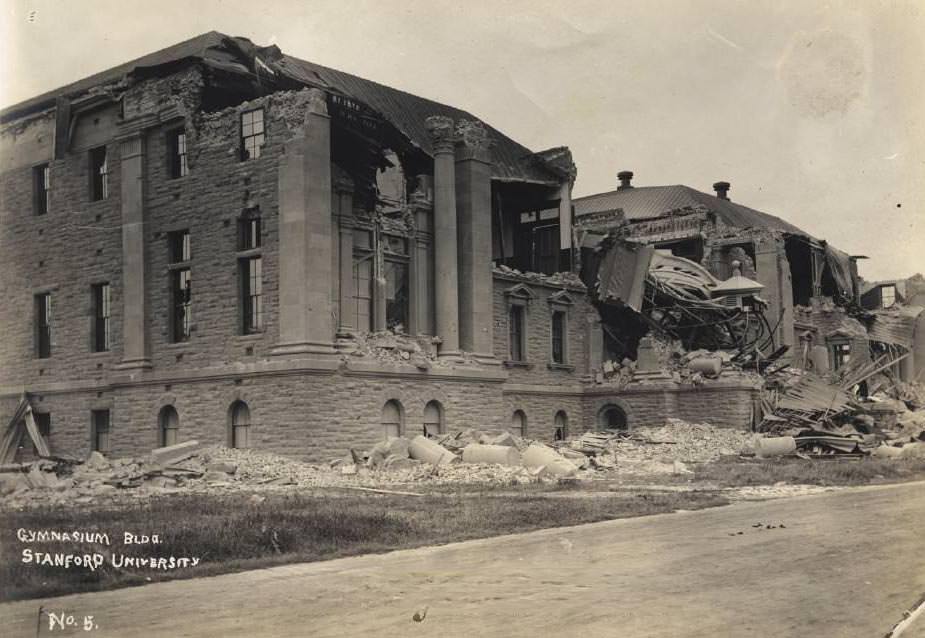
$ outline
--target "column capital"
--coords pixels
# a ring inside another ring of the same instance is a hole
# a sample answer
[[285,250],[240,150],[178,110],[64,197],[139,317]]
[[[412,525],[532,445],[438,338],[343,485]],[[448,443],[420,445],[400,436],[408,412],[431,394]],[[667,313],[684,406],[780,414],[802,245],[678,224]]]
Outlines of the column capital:
[[452,153],[454,148],[455,140],[454,121],[452,118],[444,116],[431,116],[425,119],[425,126],[431,138],[434,154],[443,153]]
[[468,160],[475,160],[491,164],[491,149],[493,141],[484,125],[479,121],[460,120],[456,127],[456,148],[457,160],[461,161]]

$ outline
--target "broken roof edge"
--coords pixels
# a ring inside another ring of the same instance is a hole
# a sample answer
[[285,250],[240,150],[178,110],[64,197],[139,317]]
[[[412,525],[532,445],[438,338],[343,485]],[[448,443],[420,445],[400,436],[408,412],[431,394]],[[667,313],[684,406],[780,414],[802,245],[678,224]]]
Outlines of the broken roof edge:
[[[169,74],[178,64],[197,63],[214,69],[246,75],[261,83],[266,77],[324,90],[330,94],[342,96],[363,105],[386,122],[412,146],[427,156],[433,157],[429,142],[414,119],[422,117],[422,111],[432,110],[432,114],[450,115],[455,120],[469,119],[483,123],[500,148],[493,156],[492,181],[516,182],[550,186],[561,184],[565,178],[553,158],[546,157],[549,151],[534,152],[467,111],[370,80],[286,54],[275,45],[260,47],[247,38],[210,31],[15,104],[0,110],[0,124],[26,117],[32,113],[52,109],[59,98],[71,99],[85,95],[100,87],[124,82],[133,75],[155,76],[159,73]],[[570,161],[571,155],[566,146],[551,150],[565,150]],[[225,55],[209,55],[209,50],[217,50]],[[269,94],[276,91],[270,86]]]

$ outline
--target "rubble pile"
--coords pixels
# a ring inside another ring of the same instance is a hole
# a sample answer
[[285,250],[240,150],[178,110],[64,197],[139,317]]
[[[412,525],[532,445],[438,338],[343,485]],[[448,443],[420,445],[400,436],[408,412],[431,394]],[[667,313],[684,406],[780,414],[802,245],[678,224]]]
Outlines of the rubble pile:
[[257,450],[202,446],[195,440],[157,449],[141,457],[109,459],[95,451],[84,461],[52,457],[25,464],[11,464],[0,467],[0,496],[5,507],[21,508],[36,505],[69,505],[105,501],[133,500],[178,493],[224,493],[240,491],[330,488],[386,491],[395,486],[472,484],[509,485],[637,474],[688,473],[687,464],[708,462],[724,454],[739,454],[749,438],[746,433],[671,419],[663,427],[642,427],[632,431],[587,432],[571,439],[547,445],[505,432],[483,432],[472,428],[431,439],[420,435],[414,438],[391,437],[364,451],[353,450],[327,464],[313,464]]
[[563,271],[550,274],[545,274],[537,272],[524,272],[514,268],[501,264],[494,266],[493,271],[499,274],[515,277],[524,281],[532,281],[557,286],[570,286],[578,288],[585,288],[585,285],[578,274],[568,271]]
[[469,365],[480,365],[469,353],[461,352],[454,362],[448,362],[437,357],[439,339],[431,337],[414,337],[391,331],[368,333],[357,333],[339,343],[345,351],[343,361],[349,364],[351,358],[375,359],[386,363],[407,364],[414,365],[421,370],[427,370],[433,367],[442,367],[462,364]]

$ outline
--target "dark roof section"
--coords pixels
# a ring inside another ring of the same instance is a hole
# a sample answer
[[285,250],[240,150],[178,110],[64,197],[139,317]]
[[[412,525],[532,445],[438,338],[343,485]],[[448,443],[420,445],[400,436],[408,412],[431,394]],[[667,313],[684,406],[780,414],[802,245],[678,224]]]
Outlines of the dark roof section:
[[[283,60],[277,63],[283,70],[307,83],[317,84],[319,78],[328,86],[365,104],[380,114],[427,154],[433,155],[430,137],[425,127],[426,118],[433,115],[446,116],[454,119],[479,120],[468,112],[343,72],[289,56],[284,54]],[[493,178],[501,180],[534,181],[553,184],[560,181],[541,167],[530,150],[486,124],[487,128],[495,142],[492,148],[493,164]]]
[[76,96],[100,85],[116,82],[136,68],[161,65],[191,57],[204,57],[207,48],[221,46],[226,36],[214,30],[115,67],[100,72],[72,83],[3,109],[0,113],[0,118],[6,120],[37,109],[53,106],[57,97]]
[[[479,119],[467,112],[343,72],[286,55],[278,59],[266,62],[293,79],[305,84],[329,89],[363,103],[378,113],[425,153],[432,155],[431,141],[425,126],[425,119],[432,115],[471,120]],[[250,41],[243,38],[234,38],[212,31],[94,75],[7,108],[0,112],[0,118],[7,120],[40,108],[51,107],[57,97],[80,95],[96,86],[118,81],[136,69],[171,64],[187,58],[195,58],[208,63],[234,66],[234,59],[228,52],[243,44],[242,50],[253,49]],[[554,185],[562,180],[530,150],[486,124],[494,143],[492,150],[493,163],[492,176],[495,180],[535,182]]]
[[739,228],[760,228],[810,236],[805,231],[775,216],[723,199],[704,193],[683,185],[635,187],[622,190],[617,190],[574,199],[573,203],[576,216],[611,210],[622,209],[628,220],[657,217],[679,209],[704,207],[714,212],[727,224]]

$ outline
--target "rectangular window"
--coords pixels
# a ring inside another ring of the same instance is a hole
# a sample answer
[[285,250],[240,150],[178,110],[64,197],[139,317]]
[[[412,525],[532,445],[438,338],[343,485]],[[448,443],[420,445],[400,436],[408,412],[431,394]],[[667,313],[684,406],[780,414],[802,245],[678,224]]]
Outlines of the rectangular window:
[[886,285],[881,288],[881,308],[887,308],[892,307],[896,301],[896,289],[895,285]]
[[48,164],[44,164],[33,169],[34,210],[36,215],[43,215],[49,212],[50,194],[50,168]]
[[532,232],[533,250],[533,262],[532,267],[535,272],[546,274],[553,274],[559,271],[559,228],[557,224],[534,227]]
[[169,233],[168,237],[169,247],[169,257],[170,263],[180,263],[190,261],[191,255],[190,233],[187,229]]
[[189,268],[182,268],[171,271],[171,294],[173,305],[172,342],[178,342],[187,341],[191,335],[191,272]]
[[251,334],[263,331],[262,298],[262,257],[257,256],[240,259],[240,272],[242,288],[242,326],[244,334]]
[[551,336],[552,362],[558,364],[565,364],[565,322],[566,317],[564,312],[557,311],[552,313],[551,330]]
[[261,150],[265,140],[264,123],[264,113],[262,108],[256,110],[242,113],[241,118],[241,160],[245,160],[259,158],[261,155]]
[[110,410],[106,409],[91,411],[91,442],[93,450],[104,454],[110,452]]
[[238,226],[238,250],[242,251],[255,249],[261,247],[261,221],[259,216],[247,216],[239,219]]
[[[43,413],[33,412],[33,416],[39,433],[44,440],[47,447],[50,447],[51,423],[50,413]],[[33,455],[37,457],[39,453],[33,442]]]
[[111,289],[108,283],[92,285],[92,295],[93,317],[94,317],[92,343],[94,352],[102,352],[110,350]]
[[170,337],[172,342],[180,342],[188,340],[191,334],[192,319],[191,314],[191,270],[187,264],[191,259],[191,246],[190,233],[187,229],[168,233],[168,243],[170,278],[170,296],[171,314]]
[[356,316],[356,326],[359,331],[373,331],[372,323],[373,319],[372,309],[373,269],[372,233],[368,230],[354,229],[354,259],[353,263],[354,297]]
[[525,360],[524,353],[524,307],[519,305],[515,305],[510,308],[509,317],[510,361],[521,362]]
[[407,263],[386,260],[384,264],[385,271],[386,315],[386,329],[405,334],[408,324],[409,294],[409,268]]
[[89,156],[90,160],[91,200],[96,201],[107,199],[109,195],[109,174],[107,156],[107,150],[105,146],[101,146],[90,150]]
[[51,353],[51,322],[52,318],[51,299],[50,293],[43,293],[35,296],[36,354],[38,358],[49,358]]
[[170,175],[171,179],[186,176],[188,173],[186,133],[181,129],[168,132],[168,158]]
[[847,342],[836,342],[831,344],[833,359],[833,369],[836,370],[847,364],[850,359],[851,353],[851,345]]

